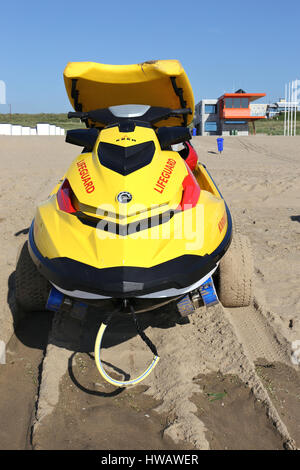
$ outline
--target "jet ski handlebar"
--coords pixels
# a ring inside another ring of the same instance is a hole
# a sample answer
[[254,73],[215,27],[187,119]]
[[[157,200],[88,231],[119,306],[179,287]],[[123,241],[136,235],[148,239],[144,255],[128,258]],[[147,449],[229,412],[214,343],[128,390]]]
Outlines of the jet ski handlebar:
[[109,108],[98,109],[85,112],[68,112],[68,119],[78,118],[82,121],[90,120],[94,122],[102,123],[106,125],[116,121],[132,119],[140,121],[148,122],[152,124],[170,117],[177,117],[184,116],[188,114],[192,114],[192,110],[190,108],[174,109],[167,108],[161,107],[150,107],[143,115],[132,118],[123,116],[121,117],[117,117],[113,114]]
[[69,118],[67,119],[78,118],[83,119],[86,117],[84,116],[88,114],[89,113],[81,112],[69,112],[67,116]]

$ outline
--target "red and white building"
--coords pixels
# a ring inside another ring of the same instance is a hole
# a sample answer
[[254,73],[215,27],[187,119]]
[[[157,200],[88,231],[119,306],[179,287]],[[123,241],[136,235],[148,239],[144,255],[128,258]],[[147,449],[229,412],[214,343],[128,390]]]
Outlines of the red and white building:
[[196,130],[197,135],[248,135],[249,131],[249,123],[253,124],[255,130],[254,122],[259,119],[265,119],[267,105],[260,103],[252,103],[267,95],[264,93],[246,93],[241,90],[235,93],[226,93],[217,99],[206,99],[202,100],[196,105],[195,110],[194,126]]

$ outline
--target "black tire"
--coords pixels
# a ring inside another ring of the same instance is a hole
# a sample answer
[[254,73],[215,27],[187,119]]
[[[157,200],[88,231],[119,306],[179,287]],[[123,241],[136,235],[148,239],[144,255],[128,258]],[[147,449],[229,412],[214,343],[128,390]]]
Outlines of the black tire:
[[32,260],[28,250],[28,242],[26,241],[22,247],[17,261],[15,278],[16,296],[17,302],[22,309],[27,312],[41,311],[45,310],[46,304],[50,289],[50,283],[38,272],[37,268]]
[[253,293],[252,295],[253,273],[253,257],[249,238],[239,233],[234,232],[231,244],[228,250],[219,263],[218,272],[218,296],[220,301],[224,307],[244,307],[249,306],[252,301]]

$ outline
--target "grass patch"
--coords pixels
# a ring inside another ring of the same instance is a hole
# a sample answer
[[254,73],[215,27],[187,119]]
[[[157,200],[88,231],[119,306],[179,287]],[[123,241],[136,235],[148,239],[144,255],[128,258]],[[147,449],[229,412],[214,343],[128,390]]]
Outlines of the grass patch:
[[[257,134],[276,135],[284,135],[284,115],[283,113],[278,116],[271,119],[262,119],[255,121],[255,128]],[[296,135],[300,135],[300,112],[297,112]],[[249,123],[249,134],[253,134],[253,128],[251,123]]]
[[67,113],[60,113],[56,114],[52,113],[28,114],[20,114],[16,113],[14,114],[0,114],[0,123],[7,123],[15,125],[27,126],[32,127],[36,127],[37,123],[47,123],[58,126],[66,130],[79,128],[83,128],[86,126],[77,119],[67,119]]

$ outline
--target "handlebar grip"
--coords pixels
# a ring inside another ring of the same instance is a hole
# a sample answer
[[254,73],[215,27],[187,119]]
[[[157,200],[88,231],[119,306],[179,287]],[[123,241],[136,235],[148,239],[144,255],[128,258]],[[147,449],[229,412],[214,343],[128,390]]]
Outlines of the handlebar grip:
[[181,109],[171,110],[171,116],[184,115],[188,114],[192,114],[192,112],[191,108],[185,108]]
[[67,119],[75,118],[79,118],[81,119],[87,117],[87,113],[83,112],[69,112],[67,117],[69,118]]

